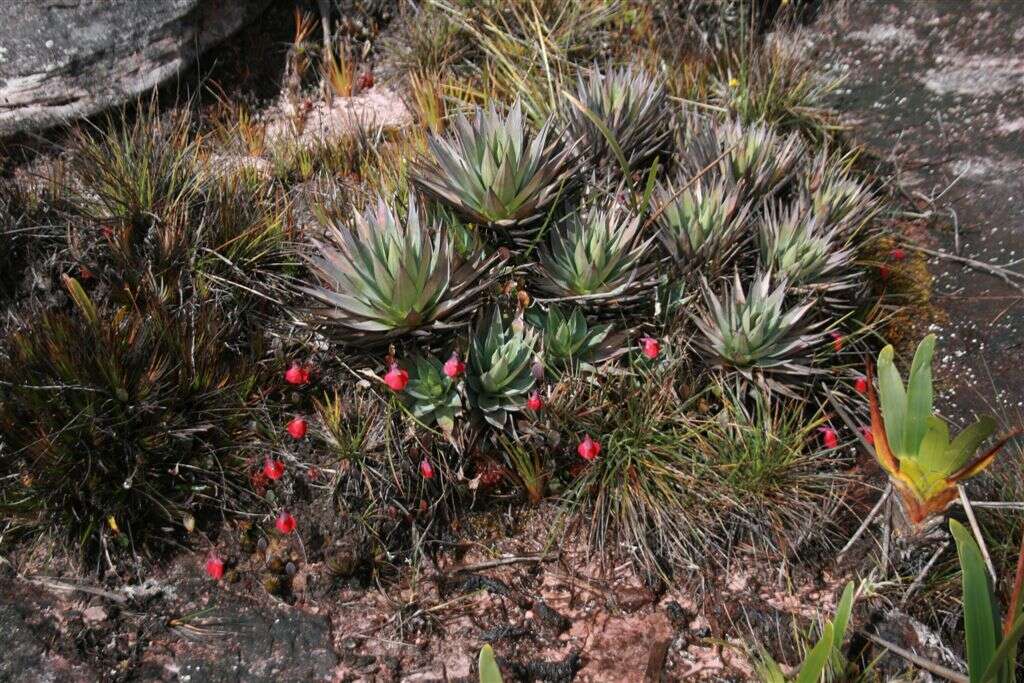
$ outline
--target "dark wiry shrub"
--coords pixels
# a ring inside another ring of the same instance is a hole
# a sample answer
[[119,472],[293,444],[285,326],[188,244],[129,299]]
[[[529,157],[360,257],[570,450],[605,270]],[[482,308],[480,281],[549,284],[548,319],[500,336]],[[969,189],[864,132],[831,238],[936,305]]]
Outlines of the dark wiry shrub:
[[70,313],[41,311],[12,334],[0,363],[0,425],[4,450],[0,510],[30,525],[56,526],[89,547],[108,533],[143,546],[180,528],[186,517],[227,505],[240,463],[231,446],[247,413],[246,401],[256,381],[253,367],[226,348],[231,336],[212,309],[197,306],[173,313],[155,304],[143,310],[125,307],[109,313],[97,308],[74,279],[65,279],[76,309]]

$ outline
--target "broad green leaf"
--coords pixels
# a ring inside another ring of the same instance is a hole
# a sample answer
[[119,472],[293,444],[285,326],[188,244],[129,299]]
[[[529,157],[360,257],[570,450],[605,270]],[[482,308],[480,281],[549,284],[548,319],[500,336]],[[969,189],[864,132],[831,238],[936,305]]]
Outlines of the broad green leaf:
[[945,475],[956,469],[948,469],[949,429],[947,424],[939,417],[931,415],[928,420],[928,428],[918,451],[917,463],[926,474],[939,473]]
[[993,659],[998,644],[999,620],[986,567],[980,549],[969,531],[955,520],[950,520],[949,526],[956,542],[962,574],[964,621],[969,675],[971,683],[980,683]]
[[490,644],[485,644],[480,652],[478,660],[479,676],[480,683],[504,683],[496,662],[493,650]]
[[931,363],[936,339],[934,333],[925,337],[919,345],[914,358],[908,380],[907,403],[902,444],[908,454],[918,454],[921,442],[929,427],[929,420],[932,416],[933,395]]
[[826,623],[823,629],[823,633],[819,641],[808,653],[794,683],[817,683],[826,667],[834,645],[834,626],[830,623]]
[[1024,633],[1024,616],[1019,616],[996,650],[987,668],[983,673],[980,680],[986,683],[995,680],[1010,682],[1016,680],[1013,676],[1016,666],[1016,655],[1017,645]]
[[966,466],[975,454],[982,443],[992,435],[996,428],[996,420],[990,416],[984,416],[976,422],[962,431],[947,448],[946,462],[948,468],[944,473],[951,474]]
[[836,614],[833,622],[834,626],[835,647],[839,649],[842,645],[851,614],[853,605],[855,589],[852,581],[847,583],[839,602],[837,608]]
[[901,377],[893,362],[894,349],[890,344],[882,350],[878,358],[879,396],[883,418],[891,450],[897,458],[903,457],[906,453],[903,447],[903,437],[907,398]]

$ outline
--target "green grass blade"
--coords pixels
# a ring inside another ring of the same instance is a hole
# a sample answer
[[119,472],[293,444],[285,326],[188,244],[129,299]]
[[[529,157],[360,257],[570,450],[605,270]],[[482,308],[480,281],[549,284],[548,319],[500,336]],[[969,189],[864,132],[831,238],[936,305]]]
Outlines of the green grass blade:
[[962,574],[964,619],[969,674],[971,683],[979,683],[992,662],[996,650],[999,625],[988,575],[980,549],[968,530],[955,520],[950,520],[949,526],[956,542]]

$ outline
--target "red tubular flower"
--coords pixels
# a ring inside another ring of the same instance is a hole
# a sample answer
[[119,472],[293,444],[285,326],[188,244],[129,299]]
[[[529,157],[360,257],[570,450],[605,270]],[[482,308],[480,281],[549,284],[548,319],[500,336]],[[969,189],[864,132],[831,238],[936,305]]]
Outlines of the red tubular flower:
[[832,427],[822,427],[818,429],[821,432],[824,445],[829,449],[834,449],[838,447],[839,440],[837,432]]
[[661,351],[660,342],[656,339],[648,336],[641,338],[640,342],[642,349],[642,353],[649,359],[653,360],[657,358]]
[[835,353],[839,353],[843,350],[844,339],[842,335],[836,331],[832,331],[830,335]]
[[293,385],[303,385],[308,383],[310,379],[310,373],[309,369],[303,367],[297,362],[293,362],[285,373],[284,378],[287,383]]
[[597,458],[601,450],[601,444],[598,442],[593,440],[589,434],[587,434],[577,447],[578,454],[584,459],[588,461],[592,461]]
[[296,439],[300,439],[304,437],[307,431],[308,424],[304,418],[297,416],[289,422],[286,428],[289,434]]
[[403,391],[408,383],[409,379],[408,372],[401,368],[396,364],[392,364],[390,368],[384,377],[384,381],[389,388],[395,392]]
[[526,403],[528,409],[535,412],[542,410],[544,403],[540,396],[538,391],[534,390],[529,397]]
[[283,462],[277,459],[267,458],[264,463],[263,470],[263,474],[269,479],[275,481],[280,479],[283,475],[285,470],[285,466]]
[[223,577],[224,571],[224,561],[215,552],[210,554],[206,561],[205,568],[207,574],[214,580],[219,580]]
[[420,463],[419,468],[420,472],[424,479],[432,479],[434,476],[434,471],[429,461],[425,457]]
[[903,248],[896,247],[891,250],[889,255],[892,260],[897,261],[903,261],[906,257],[906,252]]
[[861,394],[867,394],[868,388],[868,383],[866,377],[859,377],[855,380],[854,387],[857,392]]
[[291,514],[286,511],[282,511],[278,516],[275,522],[275,525],[278,531],[283,534],[290,534],[296,529],[296,520]]
[[458,377],[464,373],[466,365],[461,360],[457,352],[453,352],[447,361],[444,363],[443,370],[446,376],[453,379]]

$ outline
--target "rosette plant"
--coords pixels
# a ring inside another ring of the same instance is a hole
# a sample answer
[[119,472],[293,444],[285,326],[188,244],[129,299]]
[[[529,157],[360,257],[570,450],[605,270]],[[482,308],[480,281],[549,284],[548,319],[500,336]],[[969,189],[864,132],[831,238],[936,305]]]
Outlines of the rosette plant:
[[415,358],[410,365],[409,379],[402,394],[403,400],[414,417],[428,425],[437,423],[445,433],[451,433],[454,427],[454,420],[462,410],[462,403],[457,383],[444,372],[443,364],[434,356]]
[[982,472],[991,464],[1006,442],[1021,430],[1016,430],[979,454],[978,449],[996,430],[995,420],[987,415],[965,429],[951,441],[948,424],[933,411],[932,360],[936,338],[929,334],[919,345],[914,357],[906,387],[894,362],[894,351],[891,345],[885,347],[878,356],[878,394],[869,380],[868,389],[872,432],[876,457],[898,492],[908,519],[915,526],[944,511],[958,494],[957,487],[961,482]]
[[878,198],[864,181],[854,177],[842,162],[831,157],[826,150],[819,154],[811,164],[803,179],[803,191],[809,198],[809,202],[815,216],[827,225],[834,226],[843,225],[849,233],[856,231],[880,209]]
[[815,331],[815,325],[807,322],[807,314],[814,302],[809,300],[787,306],[788,286],[784,280],[773,286],[773,275],[769,272],[756,274],[746,292],[737,271],[731,287],[727,287],[721,300],[704,281],[703,289],[705,307],[690,314],[700,333],[695,338],[695,343],[714,367],[737,372],[745,379],[795,398],[803,398],[788,385],[797,382],[806,383],[808,377],[822,371],[813,367],[814,350],[819,344],[822,335]]
[[744,193],[758,201],[775,193],[792,178],[798,163],[805,153],[805,145],[796,133],[784,136],[777,133],[769,126],[761,124],[746,126],[735,120],[713,124],[689,123],[693,133],[687,153],[682,157],[685,171],[695,175],[710,166],[720,175],[736,183],[743,182]]
[[750,210],[749,204],[743,201],[741,189],[722,177],[715,180],[700,178],[687,186],[688,178],[680,177],[674,185],[672,181],[666,181],[657,187],[654,194],[655,218],[660,242],[676,266],[683,272],[689,272],[699,267],[705,272],[717,273],[741,238]]
[[594,364],[613,357],[618,350],[610,343],[611,325],[607,324],[589,325],[581,310],[577,307],[567,316],[558,305],[552,304],[545,313],[535,308],[527,312],[527,321],[542,333],[543,355],[545,366],[554,372],[558,373],[570,367],[580,367],[590,370],[594,370]]
[[381,344],[407,333],[421,336],[466,326],[479,305],[481,294],[495,279],[497,255],[486,257],[478,251],[466,258],[457,255],[450,236],[442,224],[421,219],[415,196],[411,194],[405,220],[382,198],[354,218],[354,226],[340,226],[328,218],[326,241],[312,240],[315,249],[306,257],[321,286],[304,286],[299,289],[319,302],[312,312],[317,323],[342,342],[362,346]]
[[537,332],[519,320],[514,320],[509,327],[504,324],[499,309],[495,306],[489,315],[484,318],[471,343],[466,381],[470,404],[480,412],[487,422],[498,428],[504,428],[510,413],[521,410],[525,407],[528,394],[535,384],[532,366],[537,343]]
[[517,99],[506,116],[502,116],[492,102],[486,109],[478,108],[471,121],[461,115],[456,116],[447,136],[431,135],[428,141],[430,155],[414,162],[411,168],[411,181],[423,192],[452,208],[468,221],[495,231],[518,245],[530,244],[555,203],[569,192],[576,165],[574,148],[553,132],[554,120],[550,117],[537,133],[531,133],[523,117],[521,105]]
[[580,140],[581,147],[592,165],[612,164],[619,171],[629,174],[648,167],[670,147],[672,128],[665,123],[671,120],[667,93],[662,83],[641,69],[626,66],[603,71],[593,68],[588,76],[579,75],[575,97],[571,99],[566,113],[570,140]]
[[827,224],[807,206],[797,201],[787,206],[771,201],[765,210],[758,234],[758,244],[761,265],[786,280],[794,287],[811,287],[822,290],[825,296],[833,298],[841,291],[853,287],[855,253],[843,238],[843,225]]
[[653,286],[653,264],[649,258],[654,237],[644,237],[641,228],[641,218],[616,202],[610,206],[592,205],[588,209],[570,212],[552,231],[548,242],[540,248],[538,288],[549,298],[575,300],[581,303],[623,302],[643,295],[645,289]]

